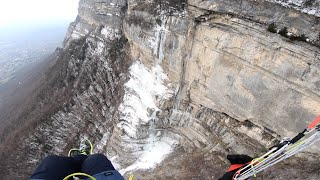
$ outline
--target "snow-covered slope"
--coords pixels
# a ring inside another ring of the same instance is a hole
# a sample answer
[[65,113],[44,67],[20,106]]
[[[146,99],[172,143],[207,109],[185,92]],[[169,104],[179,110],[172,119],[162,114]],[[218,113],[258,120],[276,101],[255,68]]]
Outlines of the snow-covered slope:
[[267,0],[267,1],[279,4],[285,7],[292,8],[293,8],[302,12],[302,13],[306,13],[310,15],[314,15],[318,17],[320,17],[320,1],[318,0]]

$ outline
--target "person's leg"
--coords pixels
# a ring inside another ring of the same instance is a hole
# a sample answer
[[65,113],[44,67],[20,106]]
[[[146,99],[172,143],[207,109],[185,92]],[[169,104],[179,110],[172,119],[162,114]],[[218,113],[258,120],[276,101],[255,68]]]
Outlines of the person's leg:
[[113,170],[115,170],[115,169],[112,164],[107,158],[107,157],[102,154],[95,154],[88,156],[88,158],[83,162],[82,167],[82,172],[83,172],[90,175],[95,175],[102,172]]
[[81,170],[82,164],[88,156],[82,155],[71,157],[65,157],[53,155],[49,155],[51,156],[46,157],[37,168],[34,173],[30,178],[31,179],[40,179],[53,180],[62,179],[68,175],[76,172],[80,172]]

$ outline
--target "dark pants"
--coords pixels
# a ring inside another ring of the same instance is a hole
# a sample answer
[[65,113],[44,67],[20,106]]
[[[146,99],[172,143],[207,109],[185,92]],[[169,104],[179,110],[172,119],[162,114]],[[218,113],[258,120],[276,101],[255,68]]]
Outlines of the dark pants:
[[87,156],[82,155],[71,157],[65,157],[53,155],[47,157],[43,160],[34,173],[29,179],[36,179],[57,180],[61,180],[65,177],[73,173],[82,172],[90,175],[94,175],[102,172],[111,170],[115,170],[111,162],[107,158],[107,157],[102,154],[96,154]]

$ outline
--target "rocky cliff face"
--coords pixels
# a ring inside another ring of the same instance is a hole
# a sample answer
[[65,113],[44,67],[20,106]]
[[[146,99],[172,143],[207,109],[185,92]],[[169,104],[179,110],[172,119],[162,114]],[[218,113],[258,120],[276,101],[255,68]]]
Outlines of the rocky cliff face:
[[[95,143],[95,152],[105,153],[125,176],[132,174],[138,179],[216,179],[222,175],[227,165],[225,155],[229,153],[242,153],[254,156],[262,153],[282,137],[294,135],[306,126],[320,111],[320,70],[319,38],[320,25],[318,1],[293,2],[294,8],[288,8],[290,3],[277,5],[273,2],[244,0],[240,1],[156,0],[145,1],[135,0],[102,0],[97,1],[81,0],[77,19],[71,25],[62,49],[58,52],[56,65],[48,75],[48,84],[33,111],[26,115],[30,120],[34,113],[38,118],[32,124],[32,131],[24,130],[12,146],[15,150],[2,152],[3,161],[1,173],[7,178],[24,178],[31,173],[39,160],[48,154],[64,154],[81,139],[88,138]],[[271,169],[259,178],[276,179],[310,179],[319,177],[319,165],[315,165],[320,156],[315,150],[310,150],[307,155],[292,159],[286,164],[278,165],[284,170]],[[297,170],[306,157],[309,157],[306,170]],[[1,144],[12,142],[13,136]],[[17,166],[23,171],[16,172]],[[21,152],[33,152],[27,154]]]

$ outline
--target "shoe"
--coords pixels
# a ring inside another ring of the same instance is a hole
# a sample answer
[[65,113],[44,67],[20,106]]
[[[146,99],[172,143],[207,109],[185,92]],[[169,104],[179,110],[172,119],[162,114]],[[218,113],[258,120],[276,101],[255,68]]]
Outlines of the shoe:
[[80,147],[79,148],[80,154],[86,155],[93,154],[93,146],[91,142],[87,139],[86,139],[80,143]]
[[80,145],[79,149],[72,149],[68,152],[68,156],[71,157],[79,155],[86,155],[93,154],[93,147],[92,143],[88,140],[87,139],[83,141],[80,144]]
[[71,149],[68,153],[68,157],[73,157],[74,156],[81,155],[81,151],[78,149]]

